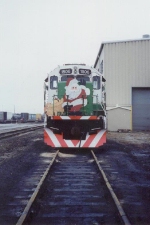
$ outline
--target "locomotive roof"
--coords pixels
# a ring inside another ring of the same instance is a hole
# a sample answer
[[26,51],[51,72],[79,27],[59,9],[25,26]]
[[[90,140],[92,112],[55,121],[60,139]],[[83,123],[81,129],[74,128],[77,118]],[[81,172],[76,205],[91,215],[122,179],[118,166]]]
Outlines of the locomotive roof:
[[64,64],[64,66],[69,65],[81,65],[86,66],[86,64]]
[[[63,69],[67,69],[67,66],[73,67],[76,66],[80,67],[81,66],[80,70],[81,68],[82,70],[84,66],[86,68],[84,69],[89,69],[93,71],[94,72],[95,70],[95,72],[100,74],[101,75],[102,75],[98,70],[91,66],[89,66],[85,64],[66,64],[62,65],[60,67],[60,65],[55,68],[55,69],[50,72],[51,73],[58,70]],[[49,73],[47,77],[45,80],[46,83],[48,80]],[[103,80],[104,82],[104,79]]]

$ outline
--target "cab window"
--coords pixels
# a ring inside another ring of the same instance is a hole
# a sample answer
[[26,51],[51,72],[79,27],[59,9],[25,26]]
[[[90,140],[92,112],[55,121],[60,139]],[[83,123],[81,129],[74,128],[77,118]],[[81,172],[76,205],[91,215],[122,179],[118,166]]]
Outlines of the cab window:
[[100,77],[98,76],[94,76],[93,79],[93,89],[100,89]]
[[67,81],[68,78],[74,78],[74,76],[72,75],[65,75],[61,77],[61,81]]
[[83,85],[86,86],[86,82],[90,81],[90,78],[87,76],[79,75],[78,74],[76,78],[79,82],[79,85]]
[[55,76],[51,76],[50,79],[50,89],[57,89],[58,85],[58,77],[54,75]]

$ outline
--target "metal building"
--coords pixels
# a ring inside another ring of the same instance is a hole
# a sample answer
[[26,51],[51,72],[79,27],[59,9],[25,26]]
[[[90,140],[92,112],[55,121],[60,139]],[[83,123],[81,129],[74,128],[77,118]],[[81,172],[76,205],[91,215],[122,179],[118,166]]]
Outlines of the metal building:
[[107,120],[107,130],[114,131],[121,129],[138,130],[150,130],[150,36],[147,37],[142,39],[134,40],[128,40],[109,42],[103,42],[100,47],[94,66],[97,69],[102,73],[106,80],[106,98]]

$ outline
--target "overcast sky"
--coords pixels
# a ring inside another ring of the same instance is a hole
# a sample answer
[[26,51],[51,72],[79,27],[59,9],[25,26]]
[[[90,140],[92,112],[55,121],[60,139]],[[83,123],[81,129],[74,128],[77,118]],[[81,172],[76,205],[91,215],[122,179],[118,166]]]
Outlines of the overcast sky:
[[0,111],[5,111],[14,112],[14,107],[16,112],[43,113],[43,82],[49,72],[58,66],[67,63],[85,63],[88,65],[93,66],[101,44],[103,42],[108,41],[132,39],[141,39],[143,34],[150,34],[150,0],[0,0]]

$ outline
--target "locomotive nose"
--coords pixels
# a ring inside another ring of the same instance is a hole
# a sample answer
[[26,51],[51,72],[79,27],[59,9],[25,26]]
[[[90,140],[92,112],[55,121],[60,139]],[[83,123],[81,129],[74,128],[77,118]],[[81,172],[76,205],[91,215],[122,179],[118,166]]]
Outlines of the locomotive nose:
[[80,128],[76,126],[74,126],[73,128],[72,126],[71,133],[74,137],[79,137],[81,133]]

